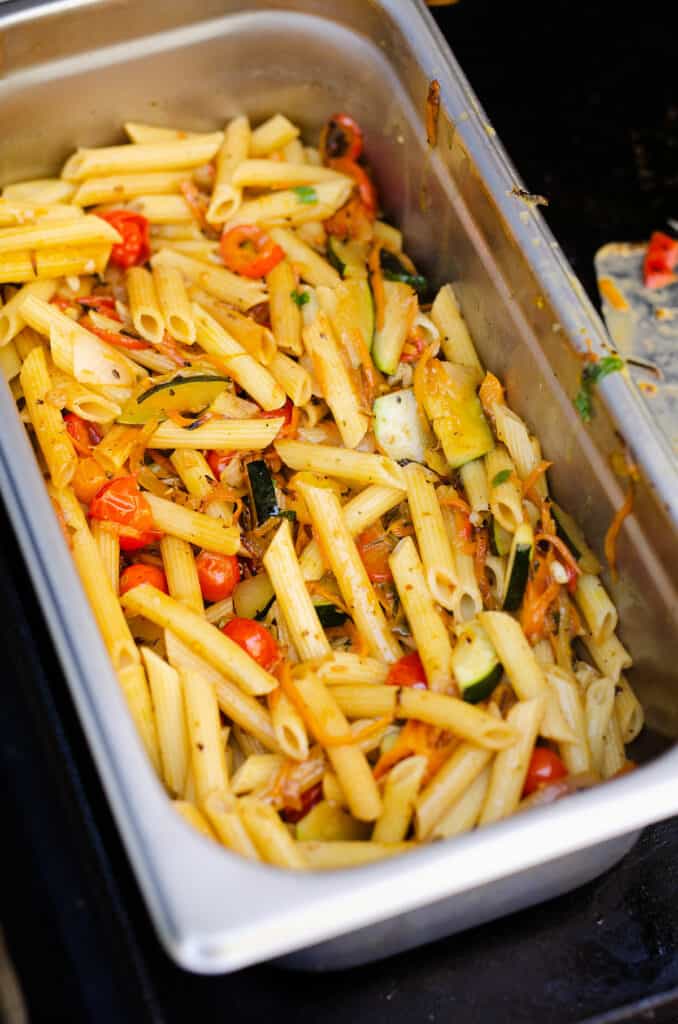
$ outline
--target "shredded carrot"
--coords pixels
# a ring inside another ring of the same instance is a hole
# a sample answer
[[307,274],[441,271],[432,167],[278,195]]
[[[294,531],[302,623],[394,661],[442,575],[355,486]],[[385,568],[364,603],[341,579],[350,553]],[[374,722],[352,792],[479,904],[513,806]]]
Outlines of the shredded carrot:
[[[528,475],[522,483],[522,494],[529,497],[531,491],[539,477],[547,471],[553,464],[553,462],[542,460]],[[536,500],[535,505],[539,506],[541,501],[535,491]]]
[[543,542],[547,543],[556,549],[568,568],[576,575],[580,575],[582,571],[577,562],[574,556],[566,544],[556,535],[542,532],[535,535],[535,543]]
[[617,576],[616,559],[616,544],[618,535],[626,518],[631,514],[633,506],[634,494],[632,479],[630,479],[626,496],[624,502],[616,512],[605,535],[604,544],[604,552],[614,580]]
[[494,405],[501,404],[505,404],[504,393],[504,389],[497,377],[493,373],[487,372],[480,386],[478,394],[484,410],[487,415],[492,416],[492,412]]
[[379,387],[380,379],[379,375],[375,367],[361,329],[353,328],[350,333],[358,356],[363,374],[364,387],[365,393],[364,397],[366,405],[371,409],[373,401]]
[[426,756],[428,762],[423,781],[424,783],[434,775],[451,754],[458,741],[449,739],[449,734],[437,727],[426,724],[410,718],[402,729],[396,741],[390,750],[381,755],[373,771],[374,779],[379,780],[396,764],[413,754]]
[[367,722],[351,733],[354,743],[358,744],[363,742],[378,734],[392,723],[392,716],[386,715],[368,722]]
[[356,742],[353,734],[349,730],[339,735],[335,735],[327,733],[322,723],[319,722],[298,691],[291,673],[289,662],[284,661],[278,666],[277,677],[282,689],[299,712],[308,728],[323,747],[332,747],[348,745]]
[[526,597],[521,614],[521,624],[524,632],[528,639],[537,638],[541,636],[544,630],[545,620],[546,615],[553,601],[558,597],[561,585],[553,581],[547,585],[543,593],[532,603],[528,605]]
[[449,506],[457,509],[470,517],[472,511],[470,505],[456,493],[448,494],[439,497],[439,503],[445,506]]
[[421,414],[424,415],[425,405],[424,401],[426,393],[427,383],[427,370],[428,364],[434,356],[436,347],[433,343],[425,348],[416,364],[413,376],[413,388],[415,397]]
[[167,418],[176,426],[183,427],[191,426],[195,422],[195,418],[186,417],[182,416],[177,410],[170,410],[172,409],[166,411]]
[[368,266],[370,273],[370,282],[375,303],[376,319],[377,330],[383,328],[384,321],[385,301],[384,282],[380,262],[380,251],[381,247],[380,242],[376,241],[372,244],[368,258]]
[[295,405],[293,405],[289,423],[283,426],[278,433],[277,437],[293,439],[297,436],[301,413],[299,407]]
[[179,187],[184,199],[189,207],[194,218],[202,229],[207,228],[206,213],[208,204],[207,199],[190,179],[186,179],[180,183]]

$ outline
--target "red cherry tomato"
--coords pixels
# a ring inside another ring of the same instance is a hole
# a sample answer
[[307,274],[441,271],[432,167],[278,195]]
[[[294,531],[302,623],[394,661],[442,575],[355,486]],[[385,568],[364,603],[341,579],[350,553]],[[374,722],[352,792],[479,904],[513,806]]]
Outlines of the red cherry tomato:
[[356,161],[363,151],[363,133],[358,123],[346,113],[339,113],[332,116],[323,128],[320,139],[320,150],[324,163],[333,158],[346,157]]
[[153,528],[153,518],[150,506],[140,489],[134,475],[115,479],[105,484],[97,493],[90,503],[89,514],[91,518],[106,520],[117,523],[121,528],[119,532],[120,546],[122,550],[129,551],[136,550],[147,545],[160,536]]
[[284,257],[284,252],[263,229],[256,225],[243,224],[226,231],[221,235],[220,248],[221,256],[226,266],[235,273],[251,278],[261,278],[270,272]]
[[534,792],[543,785],[564,777],[567,773],[565,766],[559,756],[548,747],[535,747],[529,764],[523,791],[523,795],[527,796]]
[[267,411],[262,410],[259,414],[259,418],[276,418],[283,417],[283,422],[280,428],[279,434],[282,434],[291,425],[295,407],[290,398],[288,398],[283,406],[275,410]]
[[322,783],[317,783],[301,794],[300,801],[300,807],[296,809],[285,807],[282,812],[282,816],[285,821],[290,824],[294,824],[300,821],[322,798],[323,792]]
[[425,671],[418,652],[412,652],[391,665],[386,681],[386,684],[401,687],[409,687],[423,689],[428,687]]
[[221,476],[237,453],[236,452],[213,450],[208,452],[207,456],[207,460],[211,470],[217,480],[221,481]]
[[222,632],[241,647],[262,667],[267,670],[271,668],[277,660],[279,653],[277,644],[273,637],[267,629],[256,621],[244,618],[234,618],[223,627]]
[[368,575],[370,581],[375,583],[390,582],[393,578],[388,560],[392,552],[392,547],[385,538],[381,525],[377,523],[369,528],[359,535],[356,541],[359,553]]
[[220,601],[230,596],[240,577],[240,566],[236,556],[211,552],[204,550],[196,557],[196,566],[202,594],[205,600],[212,602]]
[[93,456],[79,459],[72,482],[74,491],[79,501],[88,504],[108,481],[107,475],[97,460]]
[[97,445],[102,439],[102,435],[97,425],[91,422],[86,421],[74,413],[67,413],[64,417],[64,421],[77,451],[84,456],[88,456],[92,445]]
[[365,169],[347,156],[329,160],[329,167],[354,179],[357,185],[360,199],[368,215],[374,220],[378,204],[376,189]]
[[121,596],[135,587],[142,584],[147,583],[155,587],[164,593],[168,593],[168,588],[165,574],[159,567],[142,564],[133,564],[126,568],[120,576],[119,588],[119,592]]
[[678,241],[661,232],[654,232],[650,239],[645,258],[643,268],[644,284],[649,289],[658,289],[672,283],[676,280],[676,275],[672,272],[678,263]]
[[113,246],[110,257],[110,262],[115,265],[124,269],[145,263],[150,257],[150,244],[149,221],[143,215],[124,209],[119,209],[97,215],[112,225],[122,238],[122,242]]

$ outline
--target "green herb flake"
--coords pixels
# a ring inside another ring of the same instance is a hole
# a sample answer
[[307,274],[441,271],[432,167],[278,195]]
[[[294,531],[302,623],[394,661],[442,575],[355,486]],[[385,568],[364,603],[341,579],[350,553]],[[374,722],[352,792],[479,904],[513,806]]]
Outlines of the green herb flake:
[[506,468],[500,471],[493,477],[492,482],[492,486],[496,487],[508,481],[512,473],[511,469]]
[[625,365],[623,359],[617,355],[609,355],[595,362],[587,362],[582,371],[580,389],[574,400],[574,404],[582,419],[586,422],[590,422],[593,415],[592,395],[594,386],[605,377],[614,372],[621,371]]
[[310,301],[310,294],[307,292],[301,292],[295,289],[290,294],[293,301],[300,309]]
[[304,185],[293,188],[292,190],[296,195],[299,202],[308,205],[316,204],[318,202],[318,198],[316,190],[313,186]]

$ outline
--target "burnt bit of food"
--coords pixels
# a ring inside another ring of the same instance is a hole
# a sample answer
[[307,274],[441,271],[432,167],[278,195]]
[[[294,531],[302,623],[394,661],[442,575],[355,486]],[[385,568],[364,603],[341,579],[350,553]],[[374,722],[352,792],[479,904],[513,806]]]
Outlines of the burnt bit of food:
[[510,194],[520,199],[528,205],[531,206],[549,206],[549,200],[545,197],[539,194],[529,192],[515,186],[510,190]]
[[437,79],[433,79],[429,84],[426,102],[425,115],[425,121],[428,146],[435,147],[437,143],[440,108],[440,85]]

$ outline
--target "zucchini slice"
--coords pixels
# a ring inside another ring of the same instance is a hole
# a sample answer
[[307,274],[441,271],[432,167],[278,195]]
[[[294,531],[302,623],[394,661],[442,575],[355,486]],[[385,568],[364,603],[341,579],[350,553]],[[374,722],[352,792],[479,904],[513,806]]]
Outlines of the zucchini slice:
[[123,407],[117,422],[126,425],[140,425],[156,418],[164,419],[170,411],[200,413],[210,405],[225,389],[230,382],[228,377],[206,374],[174,374],[169,378],[139,393],[128,400]]
[[426,367],[424,401],[425,411],[442,446],[446,458],[451,468],[455,469],[484,455],[494,447],[494,440],[476,392],[478,377],[476,369],[432,359]]
[[601,565],[594,553],[587,544],[582,532],[573,517],[553,501],[551,507],[556,526],[556,533],[570,550],[584,572],[596,575],[601,572]]
[[503,670],[496,652],[487,634],[475,618],[466,623],[460,628],[452,656],[452,669],[463,699],[468,702],[474,703],[486,699],[492,692],[502,677]]
[[426,450],[432,446],[433,440],[425,420],[419,411],[418,404],[412,389],[403,389],[383,396],[375,400],[373,408],[375,436],[379,446],[385,454],[397,461],[406,460],[424,463]]
[[511,548],[512,536],[498,521],[496,517],[492,517],[490,536],[490,544],[493,555],[504,556],[509,554]]
[[250,493],[257,526],[262,525],[267,519],[281,515],[281,510],[273,478],[264,460],[249,461],[247,469]]
[[275,598],[274,590],[267,573],[263,571],[239,582],[233,590],[233,604],[235,613],[238,617],[260,620],[264,618]]
[[412,288],[402,282],[384,281],[384,321],[382,327],[375,330],[371,353],[373,361],[379,370],[390,375],[396,372],[405,342],[416,312],[417,304],[416,295]]
[[327,249],[329,261],[341,275],[345,279],[355,278],[367,280],[367,244],[356,240],[342,241],[333,236],[329,236]]
[[329,576],[321,580],[323,593],[312,597],[313,603],[321,625],[325,628],[329,628],[343,625],[349,617],[347,613],[331,601],[331,594],[335,593],[339,602],[340,598],[338,587],[333,577]]
[[390,281],[401,282],[410,286],[420,295],[424,295],[428,290],[428,281],[424,276],[417,273],[412,273],[405,265],[399,256],[385,249],[380,249],[380,263],[384,278]]
[[532,527],[526,523],[522,523],[517,529],[512,541],[502,605],[505,611],[516,611],[521,606],[534,550],[534,537]]

